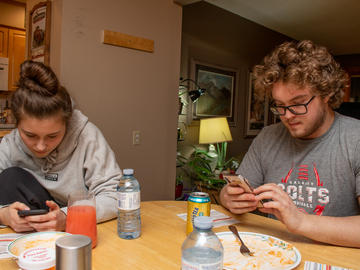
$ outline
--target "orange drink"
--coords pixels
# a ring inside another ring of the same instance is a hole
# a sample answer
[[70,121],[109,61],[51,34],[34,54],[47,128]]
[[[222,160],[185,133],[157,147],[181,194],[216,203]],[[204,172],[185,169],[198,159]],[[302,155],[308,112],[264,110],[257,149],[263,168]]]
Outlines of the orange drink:
[[96,207],[95,198],[93,194],[85,192],[77,192],[70,193],[68,200],[68,206],[66,224],[66,232],[73,234],[78,234],[85,235],[91,238],[92,242],[92,248],[96,247],[97,241],[97,231],[96,222],[97,224],[96,215]]
[[96,247],[97,241],[96,216],[96,211],[95,207],[88,205],[74,205],[69,208],[67,213],[66,232],[73,234],[80,234],[85,235],[90,237],[92,241],[92,248]]

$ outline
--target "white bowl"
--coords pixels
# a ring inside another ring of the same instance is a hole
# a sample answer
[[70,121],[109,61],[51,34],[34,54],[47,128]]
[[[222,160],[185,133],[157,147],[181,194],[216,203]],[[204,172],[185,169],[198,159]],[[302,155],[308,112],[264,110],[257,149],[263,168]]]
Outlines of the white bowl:
[[24,251],[30,248],[39,247],[51,248],[55,249],[55,241],[59,238],[66,235],[69,235],[69,233],[57,231],[48,231],[44,232],[39,232],[27,234],[16,239],[10,243],[9,244],[7,248],[9,254],[16,258]]

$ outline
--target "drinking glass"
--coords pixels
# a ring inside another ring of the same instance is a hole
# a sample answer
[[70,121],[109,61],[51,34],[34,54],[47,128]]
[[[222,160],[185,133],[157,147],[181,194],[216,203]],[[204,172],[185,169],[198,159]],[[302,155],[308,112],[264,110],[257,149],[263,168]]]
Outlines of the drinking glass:
[[73,234],[78,234],[85,235],[91,238],[92,242],[92,248],[96,247],[97,241],[96,213],[96,205],[95,198],[94,194],[87,192],[81,192],[77,191],[70,194],[68,198],[68,205],[66,225],[66,232]]

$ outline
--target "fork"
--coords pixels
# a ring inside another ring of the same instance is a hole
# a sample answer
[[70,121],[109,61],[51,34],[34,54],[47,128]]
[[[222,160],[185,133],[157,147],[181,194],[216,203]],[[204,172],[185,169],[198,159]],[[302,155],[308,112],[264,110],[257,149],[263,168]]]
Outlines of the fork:
[[231,225],[227,227],[229,228],[229,230],[238,238],[241,243],[240,250],[241,254],[245,255],[249,255],[252,256],[253,254],[253,252],[251,252],[242,240],[240,236],[236,227],[232,225]]

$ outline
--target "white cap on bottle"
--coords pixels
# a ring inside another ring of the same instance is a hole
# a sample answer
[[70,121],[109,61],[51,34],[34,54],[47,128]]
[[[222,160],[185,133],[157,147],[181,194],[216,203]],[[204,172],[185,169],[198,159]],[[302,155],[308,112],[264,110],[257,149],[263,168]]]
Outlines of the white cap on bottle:
[[124,175],[133,175],[134,174],[134,170],[132,169],[124,169],[123,172]]
[[212,218],[208,216],[196,216],[194,219],[194,225],[196,228],[203,229],[208,229],[212,228],[213,224],[213,218]]

